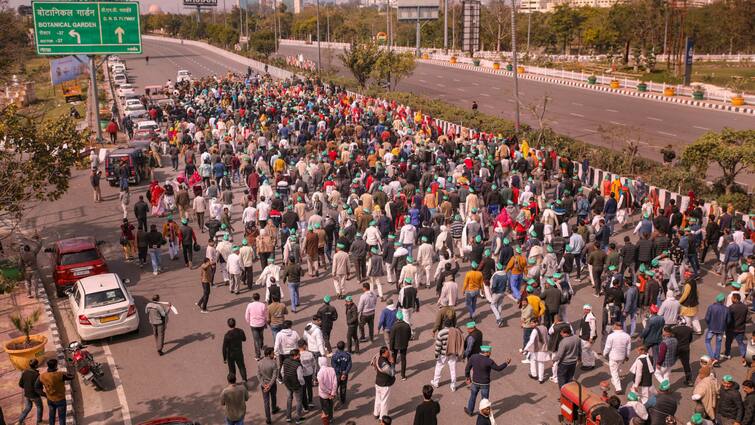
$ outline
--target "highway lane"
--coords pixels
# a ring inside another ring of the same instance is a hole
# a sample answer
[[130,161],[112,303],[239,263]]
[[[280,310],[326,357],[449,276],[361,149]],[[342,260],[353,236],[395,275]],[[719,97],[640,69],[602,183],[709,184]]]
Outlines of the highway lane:
[[[522,122],[537,127],[537,120],[527,107],[534,105],[541,107],[544,95],[550,98],[546,111],[545,118],[548,125],[558,132],[594,144],[620,150],[623,146],[613,145],[602,138],[598,131],[599,126],[608,127],[613,126],[624,127],[640,135],[640,154],[650,159],[661,160],[660,149],[670,143],[678,150],[683,146],[692,142],[707,131],[713,130],[718,131],[725,127],[740,129],[755,128],[755,117],[728,112],[704,109],[547,83],[520,79],[519,86]],[[442,100],[464,108],[470,108],[473,101],[477,101],[482,112],[514,120],[513,78],[498,75],[462,70],[436,65],[418,62],[415,73],[398,84],[398,89]],[[313,46],[296,46],[282,45],[278,55],[287,56],[299,54],[316,61],[317,49]],[[350,76],[338,59],[338,53],[325,49],[323,56],[323,66],[333,66],[341,75]]]
[[[201,292],[198,271],[183,268],[181,261],[162,260],[166,271],[157,277],[123,261],[118,245],[118,224],[121,217],[116,189],[103,187],[104,203],[92,204],[85,172],[75,171],[71,190],[60,200],[35,210],[29,217],[48,238],[72,235],[95,235],[110,242],[106,250],[109,263],[114,270],[131,279],[130,289],[135,296],[141,314],[147,299],[157,293],[178,307],[179,315],[171,317],[166,336],[166,356],[157,357],[149,327],[143,314],[140,333],[136,336],[111,339],[107,347],[122,384],[103,393],[86,392],[84,403],[87,407],[81,423],[92,424],[138,423],[158,416],[185,415],[206,424],[220,424],[222,419],[218,398],[223,385],[226,369],[222,362],[220,348],[227,318],[234,317],[241,323],[249,292],[233,297],[225,287],[214,288],[210,300],[210,314],[200,314],[194,304]],[[491,391],[496,417],[511,423],[556,423],[558,389],[552,384],[535,385],[527,378],[528,366],[520,363],[516,348],[522,339],[518,321],[519,313],[507,299],[504,314],[508,325],[501,329],[495,327],[489,307],[482,300],[479,305],[480,328],[494,347],[493,358],[499,362],[510,355],[515,361],[507,370],[495,376]],[[420,331],[419,340],[411,344],[407,382],[398,381],[392,390],[391,413],[400,424],[409,423],[414,408],[421,398],[420,387],[431,379],[433,367],[432,342],[429,325],[435,313],[433,291],[421,290],[422,309],[414,317]],[[190,69],[196,76],[223,72],[234,65],[207,54],[177,45],[147,42],[144,50],[152,57],[149,66],[139,57],[126,57],[129,72],[141,87],[174,79],[177,69]],[[371,416],[374,374],[367,363],[382,342],[379,337],[373,344],[362,345],[362,352],[354,356],[355,368],[350,381],[350,403],[336,412],[336,420],[354,419],[359,425],[373,423]],[[321,297],[332,292],[331,279],[305,279],[301,287],[303,309],[290,316],[299,332],[319,306]],[[460,419],[469,392],[463,385],[453,394],[448,387],[448,375],[445,371],[436,396],[442,403],[441,424]],[[588,284],[582,283],[569,309],[569,319],[577,320],[583,303],[600,303],[592,295]],[[261,423],[261,396],[252,377],[247,419],[251,423]],[[578,376],[594,391],[599,381],[607,378],[607,369],[603,367],[591,372],[581,372]],[[707,276],[701,290],[706,305],[716,291],[714,276]],[[249,375],[254,376],[256,366],[248,343],[244,346]],[[345,338],[345,325],[343,319],[336,322],[332,342]],[[739,381],[744,371],[730,362],[720,372],[734,374]],[[102,343],[93,343],[98,359],[104,360],[106,348]],[[693,345],[693,359],[705,351],[699,337]],[[175,174],[165,168],[157,171],[161,181]],[[132,202],[147,189],[142,186],[132,189]],[[359,293],[355,280],[346,285],[352,296]],[[684,402],[681,417],[688,417],[692,403]],[[677,367],[673,374],[675,389],[682,374]],[[467,314],[458,306],[459,322],[466,322]],[[285,406],[284,390],[279,388],[279,406]],[[233,212],[237,220],[242,209],[237,204]],[[162,224],[165,220],[150,218],[149,223]],[[343,316],[343,302],[334,304]],[[311,414],[307,424],[320,423]],[[463,375],[462,364],[458,364],[457,375]],[[689,400],[689,389],[682,392],[684,399]],[[205,236],[200,234],[200,242],[205,246]],[[394,300],[395,292],[386,288]]]

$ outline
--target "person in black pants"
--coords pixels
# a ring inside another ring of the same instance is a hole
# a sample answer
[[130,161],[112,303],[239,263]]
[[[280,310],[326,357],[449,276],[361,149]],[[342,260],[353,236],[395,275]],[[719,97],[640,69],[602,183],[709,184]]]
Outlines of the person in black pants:
[[229,374],[235,376],[236,372],[236,367],[238,366],[242,381],[247,381],[247,375],[244,361],[242,344],[247,340],[243,330],[236,328],[236,324],[235,319],[230,318],[226,321],[230,329],[224,336],[222,351],[223,355],[223,360],[228,366]]
[[205,258],[202,265],[200,266],[201,276],[201,283],[203,291],[202,296],[197,303],[202,313],[207,313],[207,304],[209,299],[212,282],[212,266],[211,262],[209,258]]
[[[359,340],[357,334],[359,320],[359,316],[357,306],[354,304],[351,296],[346,296],[345,300],[346,302],[346,313],[347,335],[347,351],[351,354],[359,352]],[[351,350],[353,346],[354,350]]]
[[393,358],[398,359],[398,354],[400,354],[401,366],[401,374],[402,380],[406,380],[406,358],[408,345],[412,335],[411,327],[407,322],[403,321],[403,315],[401,311],[396,312],[396,320],[390,332],[390,342]]
[[150,208],[148,204],[144,200],[144,196],[139,194],[138,201],[134,205],[133,209],[135,216],[137,220],[137,228],[146,232],[148,231],[147,220]]
[[685,384],[689,387],[693,386],[694,382],[692,378],[692,374],[690,364],[690,346],[693,336],[693,329],[685,324],[680,324],[673,327],[671,331],[673,335],[677,340],[677,357],[682,364],[685,376]]

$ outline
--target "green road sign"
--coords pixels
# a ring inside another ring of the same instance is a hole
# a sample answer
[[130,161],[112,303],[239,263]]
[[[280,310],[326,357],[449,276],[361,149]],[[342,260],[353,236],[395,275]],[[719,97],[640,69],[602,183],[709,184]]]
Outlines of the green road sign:
[[142,52],[140,27],[139,2],[32,2],[37,53],[41,55],[84,54],[138,54]]

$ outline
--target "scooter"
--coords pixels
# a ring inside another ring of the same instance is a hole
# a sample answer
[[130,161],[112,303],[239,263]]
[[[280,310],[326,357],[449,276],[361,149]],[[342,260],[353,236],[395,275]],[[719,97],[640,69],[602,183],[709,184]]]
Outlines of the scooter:
[[87,350],[85,345],[78,341],[72,341],[65,350],[68,363],[72,365],[81,375],[84,383],[88,385],[91,383],[99,390],[103,390],[104,386],[102,380],[104,373],[101,363],[95,361],[91,353]]

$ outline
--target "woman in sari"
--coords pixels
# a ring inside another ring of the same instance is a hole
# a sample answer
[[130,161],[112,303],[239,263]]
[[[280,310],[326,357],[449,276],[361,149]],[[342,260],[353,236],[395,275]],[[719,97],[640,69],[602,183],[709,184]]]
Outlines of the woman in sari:
[[149,199],[151,208],[151,212],[152,216],[161,217],[164,215],[164,209],[162,201],[162,197],[165,191],[159,184],[155,179],[150,183],[149,192],[150,194]]

